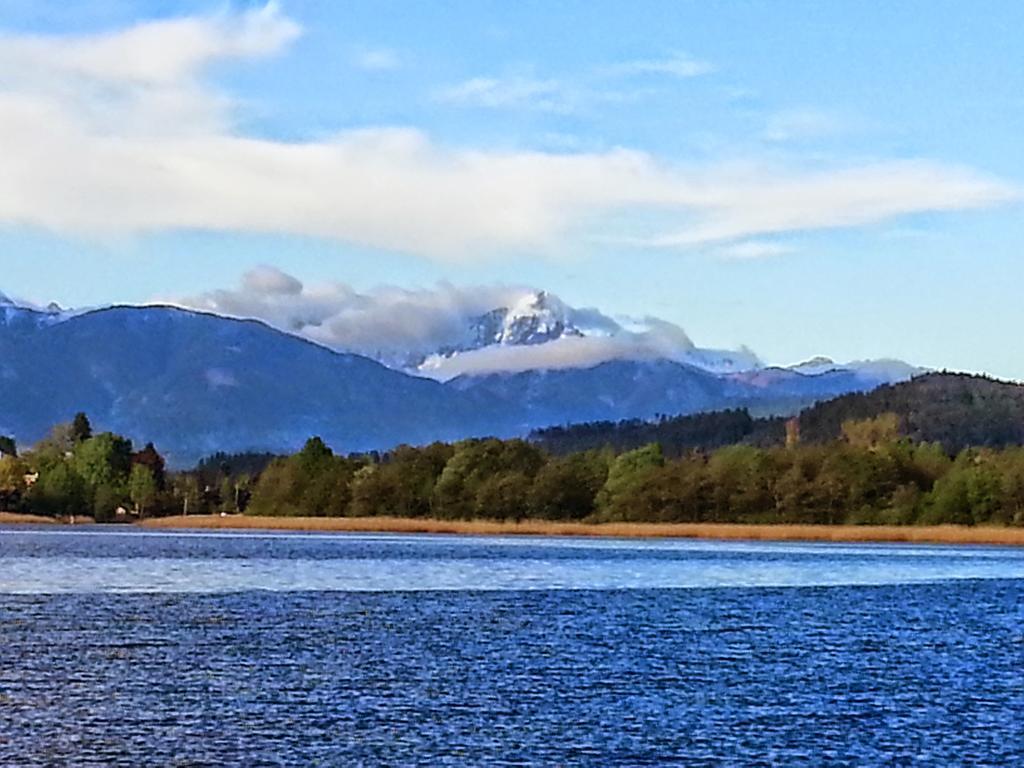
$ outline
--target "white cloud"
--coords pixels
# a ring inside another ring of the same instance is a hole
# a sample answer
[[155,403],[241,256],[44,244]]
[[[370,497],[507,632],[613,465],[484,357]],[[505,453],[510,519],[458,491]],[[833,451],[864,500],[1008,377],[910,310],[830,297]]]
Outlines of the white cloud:
[[402,65],[402,60],[397,51],[385,48],[362,49],[355,55],[354,62],[359,69],[370,72],[380,72],[398,70]]
[[[61,182],[74,187],[93,183],[82,172],[101,162],[114,162],[112,171],[142,172],[142,168],[127,168],[133,155],[144,153],[143,143],[157,139],[206,139],[229,134],[232,124],[232,99],[205,86],[200,76],[216,61],[256,59],[278,53],[301,34],[300,26],[282,15],[276,1],[262,7],[243,12],[145,22],[117,31],[87,35],[45,36],[0,34],[0,159],[27,173],[17,159],[22,154],[40,167],[40,184]],[[159,145],[150,145],[152,167],[160,167]],[[47,157],[57,151],[62,162],[69,164],[63,172]],[[0,222],[15,213],[0,205]],[[22,181],[16,174],[7,180],[10,187]],[[0,201],[6,190],[0,180]]]
[[80,36],[0,36],[0,81],[7,85],[28,79],[37,81],[60,75],[78,77],[83,82],[156,86],[174,85],[193,76],[205,66],[215,60],[255,58],[278,52],[302,32],[297,24],[283,16],[277,2],[269,2],[265,6],[238,14],[222,13],[206,17],[192,17],[141,23],[120,31]]
[[362,293],[343,283],[337,282],[308,287],[292,276],[270,266],[262,266],[245,273],[238,288],[211,291],[202,295],[173,301],[182,306],[236,317],[260,319],[282,330],[299,335],[334,349],[362,354],[398,367],[419,363],[421,358],[443,347],[464,344],[471,319],[496,308],[512,306],[531,290],[527,288],[501,285],[460,288],[444,283],[430,289],[411,290],[389,286]]
[[664,336],[659,329],[640,333],[630,333],[607,337],[565,337],[542,344],[517,346],[490,346],[449,357],[429,360],[422,373],[441,380],[449,380],[461,375],[480,375],[492,373],[514,373],[532,370],[554,370],[591,367],[614,360],[684,359],[692,346],[680,346],[673,336]]
[[253,318],[336,350],[361,354],[398,368],[416,369],[420,374],[443,380],[466,374],[586,367],[613,360],[641,360],[668,359],[718,370],[744,370],[761,365],[750,350],[726,351],[697,348],[681,327],[653,316],[619,322],[593,308],[569,308],[555,296],[545,295],[546,306],[586,334],[526,345],[496,344],[477,349],[474,325],[483,315],[497,309],[521,308],[532,304],[538,292],[531,287],[500,285],[458,287],[444,283],[428,289],[412,290],[388,286],[361,293],[339,282],[306,287],[297,279],[271,266],[261,266],[243,275],[239,288],[211,291],[195,297],[171,300],[176,305],[234,317]]
[[527,109],[556,112],[571,112],[575,98],[564,84],[554,79],[537,79],[521,77],[504,78],[476,77],[440,90],[435,96],[437,101],[453,105],[482,107],[492,109]]
[[780,243],[768,241],[747,240],[725,245],[718,250],[718,254],[727,259],[748,260],[768,258],[792,253],[795,249],[791,246]]
[[682,53],[677,53],[668,57],[656,59],[646,59],[627,61],[609,68],[609,72],[616,74],[631,76],[642,75],[660,75],[686,79],[709,74],[715,71],[715,67],[708,62],[699,60]]
[[653,247],[689,247],[702,244],[733,241],[754,236],[808,230],[862,226],[913,213],[951,211],[981,208],[1019,199],[1019,191],[1010,185],[967,168],[916,160],[878,162],[839,170],[798,173],[751,169],[725,173],[706,184],[701,219],[694,225],[676,232],[648,238],[644,243]]
[[251,295],[265,297],[286,297],[301,296],[304,289],[302,282],[278,269],[265,265],[254,268],[242,276],[242,290]]
[[[76,37],[5,36],[0,48],[0,223],[35,226],[66,234],[103,237],[182,229],[297,234],[452,260],[490,257],[511,251],[557,252],[568,242],[615,238],[623,221],[659,221],[635,241],[660,248],[733,241],[794,230],[867,225],[912,213],[982,208],[1015,198],[1018,192],[1008,184],[970,169],[923,161],[880,162],[815,172],[778,168],[678,167],[643,152],[621,149],[598,152],[500,150],[446,146],[416,130],[383,127],[347,131],[326,139],[289,142],[246,136],[234,125],[232,100],[202,79],[207,67],[215,62],[278,54],[301,33],[272,3],[256,10],[144,23],[121,31]],[[508,83],[480,80],[462,84],[461,95],[493,104],[565,104],[565,89],[555,81],[525,79]],[[631,71],[682,75],[687,69],[680,58],[673,63],[631,62]]]

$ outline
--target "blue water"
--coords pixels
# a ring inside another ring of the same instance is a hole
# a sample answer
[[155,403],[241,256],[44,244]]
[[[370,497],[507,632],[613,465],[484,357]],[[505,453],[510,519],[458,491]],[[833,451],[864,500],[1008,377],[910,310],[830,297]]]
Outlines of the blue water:
[[417,536],[181,533],[20,528],[0,530],[0,765],[609,765],[1024,765],[1024,551],[1004,548],[822,545]]

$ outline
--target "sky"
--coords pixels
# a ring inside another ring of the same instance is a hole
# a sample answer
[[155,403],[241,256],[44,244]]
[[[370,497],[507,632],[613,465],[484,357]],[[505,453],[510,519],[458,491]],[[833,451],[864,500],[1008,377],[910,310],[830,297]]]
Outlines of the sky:
[[1017,2],[713,2],[491,1],[223,2],[0,0],[0,291],[29,301],[77,306],[202,296],[238,286],[253,268],[273,268],[307,286],[333,286],[377,296],[385,285],[410,291],[524,285],[550,290],[572,306],[597,307],[608,316],[662,317],[703,347],[752,347],[764,361],[786,365],[823,353],[840,360],[895,357],[921,365],[1024,379],[1024,360],[1013,341],[1023,324],[1024,154],[1018,147],[1024,131],[1024,4]]

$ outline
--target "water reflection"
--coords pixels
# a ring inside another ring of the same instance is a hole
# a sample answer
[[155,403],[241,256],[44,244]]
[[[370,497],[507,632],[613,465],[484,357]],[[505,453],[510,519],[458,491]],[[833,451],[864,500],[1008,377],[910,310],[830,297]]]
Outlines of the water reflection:
[[904,584],[970,579],[1024,579],[1024,552],[1012,548],[695,541],[432,536],[426,535],[323,534],[228,532],[154,532],[115,530],[71,531],[0,529],[0,592],[12,594],[84,593],[227,593],[254,590],[282,592],[365,592],[443,590],[610,590],[651,588],[776,587]]

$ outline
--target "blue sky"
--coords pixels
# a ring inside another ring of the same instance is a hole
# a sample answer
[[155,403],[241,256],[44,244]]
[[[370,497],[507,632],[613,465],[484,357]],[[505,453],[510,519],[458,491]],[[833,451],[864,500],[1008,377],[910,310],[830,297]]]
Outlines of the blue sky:
[[233,285],[253,265],[271,264],[309,284],[338,280],[354,286],[519,283],[550,289],[571,304],[597,306],[609,314],[663,316],[705,346],[749,345],[769,362],[790,363],[820,353],[843,359],[897,357],[921,364],[1024,378],[1024,363],[1012,340],[1024,323],[1021,197],[1024,157],[1018,146],[1024,127],[1024,5],[1014,2],[865,2],[308,2],[252,3],[4,0],[0,5],[0,155],[0,163],[18,170],[0,183],[0,290],[33,300],[79,305],[185,296]]

